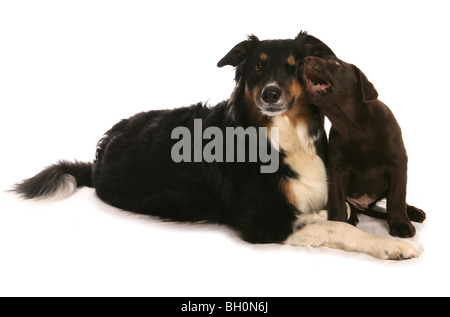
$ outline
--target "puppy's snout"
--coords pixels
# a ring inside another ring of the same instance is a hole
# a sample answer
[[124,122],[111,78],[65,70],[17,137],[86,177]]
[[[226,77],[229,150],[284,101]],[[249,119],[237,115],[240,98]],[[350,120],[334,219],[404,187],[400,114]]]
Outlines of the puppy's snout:
[[281,96],[281,91],[279,87],[275,86],[267,86],[262,90],[261,97],[264,102],[273,104],[274,103],[278,102]]

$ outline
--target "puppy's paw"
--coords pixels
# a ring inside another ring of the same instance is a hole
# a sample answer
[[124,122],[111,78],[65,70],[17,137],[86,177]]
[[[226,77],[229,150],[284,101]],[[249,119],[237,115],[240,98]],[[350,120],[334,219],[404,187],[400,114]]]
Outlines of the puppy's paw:
[[403,238],[407,238],[412,237],[414,236],[416,231],[414,226],[413,226],[411,222],[407,223],[397,223],[389,224],[389,231],[390,235]]
[[392,239],[386,246],[385,244],[382,254],[380,254],[380,258],[386,260],[404,260],[418,257],[421,255],[421,251],[419,247],[410,241],[397,239]]
[[410,220],[416,222],[422,223],[426,218],[426,213],[422,210],[414,206],[408,205],[407,208],[407,213]]

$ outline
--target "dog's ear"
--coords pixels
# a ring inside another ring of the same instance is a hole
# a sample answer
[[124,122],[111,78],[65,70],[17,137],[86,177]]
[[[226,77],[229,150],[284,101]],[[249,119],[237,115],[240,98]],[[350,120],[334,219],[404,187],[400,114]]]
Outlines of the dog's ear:
[[250,50],[260,41],[256,36],[252,35],[247,40],[240,43],[235,46],[218,62],[217,66],[222,67],[228,65],[234,66],[235,67],[239,65],[243,61],[247,58]]
[[325,57],[328,56],[336,56],[332,50],[324,43],[320,40],[315,37],[310,35],[305,31],[300,31],[295,40],[299,42],[300,45],[306,49],[306,55],[309,56]]
[[378,97],[378,93],[374,86],[368,79],[364,73],[358,68],[355,66],[353,66],[355,72],[359,80],[360,90],[361,90],[362,98],[363,103],[368,103],[368,102],[376,100]]

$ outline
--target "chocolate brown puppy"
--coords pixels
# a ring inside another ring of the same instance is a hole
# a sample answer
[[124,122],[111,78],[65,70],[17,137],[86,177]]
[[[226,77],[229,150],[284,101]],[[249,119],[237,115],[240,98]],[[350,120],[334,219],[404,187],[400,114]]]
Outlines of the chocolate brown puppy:
[[422,210],[406,204],[407,170],[407,156],[400,128],[390,109],[378,99],[378,94],[374,86],[356,66],[344,62],[333,56],[324,58],[310,57],[305,58],[301,76],[306,87],[307,100],[318,107],[329,119],[332,124],[329,137],[328,159],[327,170],[329,179],[328,210],[330,220],[348,221],[346,202],[350,203],[352,215],[349,221],[356,225],[358,221],[356,211],[372,212],[376,203],[385,197],[387,201],[387,213],[386,218],[391,236],[410,237],[415,236],[415,228],[410,221],[423,222],[426,216]]

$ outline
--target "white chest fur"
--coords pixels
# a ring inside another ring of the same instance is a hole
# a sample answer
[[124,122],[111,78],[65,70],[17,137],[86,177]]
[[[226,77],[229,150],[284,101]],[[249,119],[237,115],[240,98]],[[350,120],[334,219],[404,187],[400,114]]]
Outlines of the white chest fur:
[[271,140],[275,148],[281,148],[286,155],[284,162],[290,166],[290,168],[298,174],[298,178],[290,178],[283,184],[286,195],[289,201],[301,212],[308,213],[320,210],[325,206],[327,199],[327,189],[326,168],[321,158],[317,155],[314,142],[318,139],[309,135],[307,123],[300,120],[294,124],[286,115],[272,117],[272,122],[269,128],[274,127],[279,127],[279,145]]

